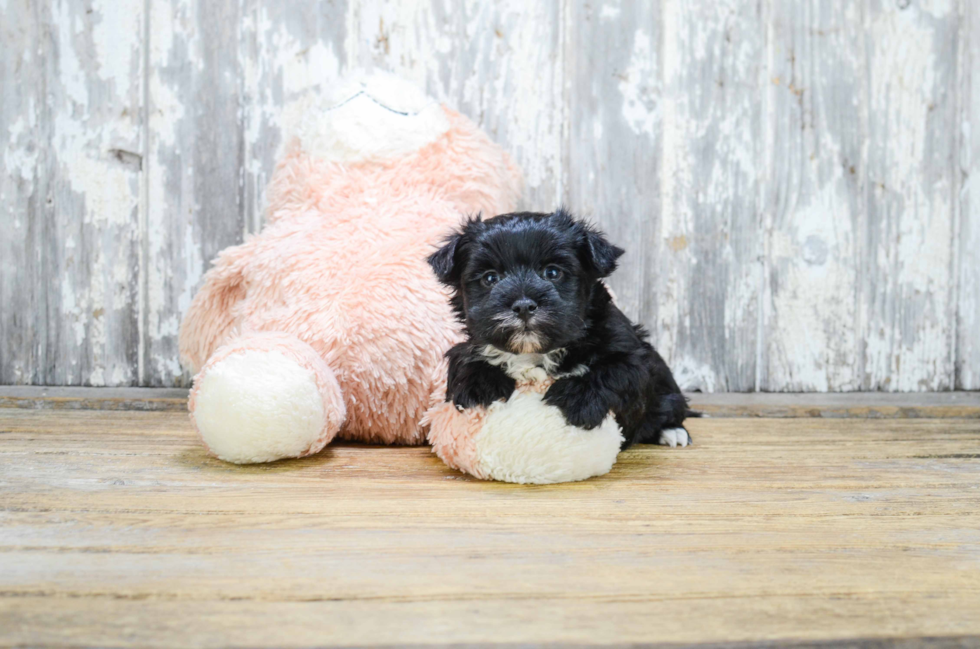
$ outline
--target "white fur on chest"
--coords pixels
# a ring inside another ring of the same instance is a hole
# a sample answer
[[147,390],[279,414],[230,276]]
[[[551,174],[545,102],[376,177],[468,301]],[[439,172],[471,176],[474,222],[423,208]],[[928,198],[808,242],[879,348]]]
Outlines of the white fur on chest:
[[579,365],[567,372],[559,373],[558,369],[566,353],[565,349],[558,349],[544,354],[536,353],[516,354],[504,351],[487,344],[480,353],[489,364],[501,367],[507,375],[519,382],[529,382],[538,383],[550,379],[558,379],[570,376],[580,376],[588,372],[588,367],[584,365]]

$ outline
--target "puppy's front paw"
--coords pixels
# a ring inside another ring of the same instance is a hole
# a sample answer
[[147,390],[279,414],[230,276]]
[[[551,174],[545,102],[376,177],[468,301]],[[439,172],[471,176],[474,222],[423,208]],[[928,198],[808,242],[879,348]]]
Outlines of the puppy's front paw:
[[592,429],[598,427],[609,413],[610,407],[600,393],[583,377],[569,377],[557,381],[548,390],[543,400],[548,404],[559,408],[569,425],[587,429]]
[[684,447],[689,446],[694,443],[688,432],[682,427],[661,430],[658,444],[672,447]]
[[464,409],[479,406],[487,407],[496,401],[508,399],[515,389],[515,381],[502,372],[480,372],[482,373],[471,374],[449,388],[449,399],[459,408]]

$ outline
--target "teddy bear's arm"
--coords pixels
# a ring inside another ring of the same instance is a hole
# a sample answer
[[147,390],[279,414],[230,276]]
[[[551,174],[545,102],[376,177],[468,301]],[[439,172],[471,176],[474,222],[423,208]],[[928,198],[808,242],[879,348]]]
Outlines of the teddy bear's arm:
[[204,284],[195,296],[181,324],[179,339],[180,360],[191,371],[196,372],[205,364],[212,353],[235,332],[236,320],[233,307],[245,297],[245,286],[241,264],[237,263],[236,247],[223,252],[211,270],[206,273]]

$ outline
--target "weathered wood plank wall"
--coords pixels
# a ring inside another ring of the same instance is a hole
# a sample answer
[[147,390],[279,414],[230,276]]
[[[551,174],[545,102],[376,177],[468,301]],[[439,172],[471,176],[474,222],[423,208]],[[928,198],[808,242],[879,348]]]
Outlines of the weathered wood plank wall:
[[530,3],[519,0],[344,0],[292,3],[261,0],[0,0],[0,125],[7,138],[0,170],[0,384],[186,385],[176,354],[178,323],[214,254],[261,227],[263,194],[279,144],[282,107],[348,69],[375,67],[398,72],[471,117],[507,148],[527,172],[527,208],[550,209],[560,201],[600,223],[630,250],[612,284],[629,313],[647,323],[685,388],[707,390],[980,390],[980,199],[980,126],[980,14],[971,0],[717,0],[564,0]]
[[127,385],[138,382],[139,328],[139,260],[141,197],[140,145],[145,135],[143,81],[143,2],[119,3],[110,11],[100,11],[80,0],[53,3],[13,0],[0,3],[2,132],[7,135],[0,178],[0,265],[0,382],[11,383]]

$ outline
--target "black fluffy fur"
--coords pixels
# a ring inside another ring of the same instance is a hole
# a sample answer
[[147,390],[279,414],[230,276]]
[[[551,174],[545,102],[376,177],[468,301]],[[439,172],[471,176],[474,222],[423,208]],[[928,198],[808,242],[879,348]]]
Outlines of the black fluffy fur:
[[[571,425],[589,429],[599,426],[611,409],[624,434],[624,448],[636,443],[657,443],[664,429],[683,427],[684,418],[696,415],[690,411],[666,363],[648,341],[647,331],[630,321],[614,304],[601,279],[612,273],[623,250],[611,244],[603,234],[560,209],[553,213],[519,213],[502,215],[486,220],[472,218],[427,260],[442,282],[453,289],[451,304],[465,326],[468,340],[448,351],[449,369],[447,399],[460,407],[485,406],[511,396],[516,382],[502,368],[490,363],[482,351],[489,345],[510,353],[526,353],[531,339],[534,354],[565,350],[555,374],[558,378],[545,395],[546,402],[559,408]],[[589,370],[579,376],[565,375],[584,365]],[[522,306],[533,305],[533,312],[517,316]]]

